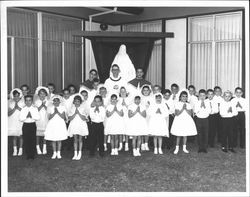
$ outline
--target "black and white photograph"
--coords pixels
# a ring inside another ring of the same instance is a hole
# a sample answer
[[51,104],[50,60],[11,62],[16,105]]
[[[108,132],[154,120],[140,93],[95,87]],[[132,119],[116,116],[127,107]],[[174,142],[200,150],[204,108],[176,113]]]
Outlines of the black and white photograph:
[[1,197],[15,196],[128,196],[250,196],[249,183],[249,2],[244,0],[232,1],[170,0],[118,1],[89,1],[85,0],[65,1],[16,1],[0,1],[1,40]]

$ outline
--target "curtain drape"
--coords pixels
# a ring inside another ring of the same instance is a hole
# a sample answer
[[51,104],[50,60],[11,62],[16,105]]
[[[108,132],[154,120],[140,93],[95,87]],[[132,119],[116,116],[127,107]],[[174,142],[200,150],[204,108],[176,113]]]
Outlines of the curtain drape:
[[223,91],[228,90],[233,91],[236,86],[241,86],[241,73],[242,75],[241,55],[242,21],[242,16],[240,12],[235,13],[230,13],[210,16],[199,18],[201,17],[194,17],[189,20],[190,33],[189,38],[189,69],[189,76],[188,80],[189,84],[195,85],[198,89],[203,88],[207,89],[212,88],[217,85],[222,87]]
[[[13,43],[14,47],[13,54],[11,54],[11,42],[9,38],[8,43],[8,53],[9,51],[8,58],[8,78],[12,76],[11,72],[14,72],[14,84],[8,84],[8,88],[9,92],[12,87],[19,87],[23,84],[26,84],[30,86],[32,93],[37,85],[38,78],[37,71],[37,18],[36,13],[22,10],[20,9],[15,9],[9,8],[7,11],[7,22],[8,36],[12,36],[14,39]],[[11,55],[15,56],[14,57],[14,71],[11,70]],[[8,79],[8,83],[11,83],[12,79]]]
[[[149,81],[154,85],[156,84],[161,85],[162,85],[162,68],[161,70],[162,64],[162,58],[161,41],[159,40],[160,41],[155,41],[151,56],[150,58],[149,65],[147,72],[145,76],[145,79]],[[161,21],[154,21],[152,22],[143,23],[139,23],[133,24],[123,25],[123,31],[132,32],[140,32],[138,31],[147,32],[161,32],[162,25]]]

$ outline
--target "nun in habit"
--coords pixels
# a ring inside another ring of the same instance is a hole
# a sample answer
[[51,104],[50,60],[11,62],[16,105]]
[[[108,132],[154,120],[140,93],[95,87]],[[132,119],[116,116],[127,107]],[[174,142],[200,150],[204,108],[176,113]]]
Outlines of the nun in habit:
[[[119,49],[119,50],[114,59],[112,63],[112,65],[117,64],[119,66],[120,70],[120,75],[123,80],[127,82],[130,81],[136,77],[136,72],[134,66],[127,53],[126,52],[126,46],[123,44],[122,44]],[[111,68],[110,70],[110,77],[111,75]]]

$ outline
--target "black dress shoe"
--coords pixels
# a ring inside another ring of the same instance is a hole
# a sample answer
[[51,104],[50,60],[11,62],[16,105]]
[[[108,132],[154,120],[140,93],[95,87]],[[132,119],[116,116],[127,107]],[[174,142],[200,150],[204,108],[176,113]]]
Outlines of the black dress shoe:
[[199,149],[198,152],[199,153],[203,152],[203,150],[201,149]]
[[222,150],[224,152],[228,152],[226,148],[223,147]]
[[207,153],[207,150],[205,149],[202,150],[204,151],[202,152]]
[[233,153],[237,153],[236,152],[233,148],[229,148],[228,150]]

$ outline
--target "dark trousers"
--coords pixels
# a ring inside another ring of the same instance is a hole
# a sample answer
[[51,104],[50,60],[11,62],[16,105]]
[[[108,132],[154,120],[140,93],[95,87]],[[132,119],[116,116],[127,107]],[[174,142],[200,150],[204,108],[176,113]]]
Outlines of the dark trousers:
[[196,125],[198,134],[197,138],[198,136],[198,144],[199,150],[203,150],[207,148],[208,142],[208,137],[209,123],[209,119],[207,118],[198,118],[197,116],[196,121]]
[[209,123],[208,139],[208,143],[210,147],[214,147],[215,141],[215,137],[218,132],[217,130],[218,130],[217,118],[216,116],[218,115],[214,114],[210,114],[212,115],[209,115],[208,119]]
[[216,122],[215,123],[217,127],[216,132],[217,138],[217,142],[222,143],[222,136],[223,138],[222,133],[223,126],[222,123],[222,118],[218,112],[216,115],[215,113],[216,121],[215,119]]
[[229,148],[233,148],[234,140],[233,132],[234,128],[233,129],[234,123],[234,117],[230,117],[232,118],[222,118],[222,137],[221,141],[222,143],[222,147]]
[[37,129],[35,121],[34,123],[23,123],[22,130],[23,134],[24,150],[27,156],[27,159],[34,159],[36,152],[36,131]]
[[96,145],[99,149],[99,153],[101,156],[104,152],[104,129],[103,122],[99,123],[96,123],[92,122],[91,127],[89,134],[89,139],[90,151],[90,155],[94,155],[96,149]]
[[[196,137],[197,136],[188,136],[187,139],[188,142],[195,143]],[[192,116],[192,117],[194,121],[195,122],[196,122],[197,116]]]
[[169,150],[172,146],[173,148],[174,142],[175,137],[170,133],[172,125],[174,118],[174,116],[170,115],[169,116],[169,138],[167,138],[167,147]]
[[235,121],[234,133],[233,131],[234,137],[234,146],[232,147],[237,147],[238,137],[239,134],[240,140],[239,138],[240,143],[240,147],[243,148],[245,147],[245,134],[246,130],[245,125],[245,113],[243,112],[239,112],[237,116],[233,119],[235,119],[234,123]]

